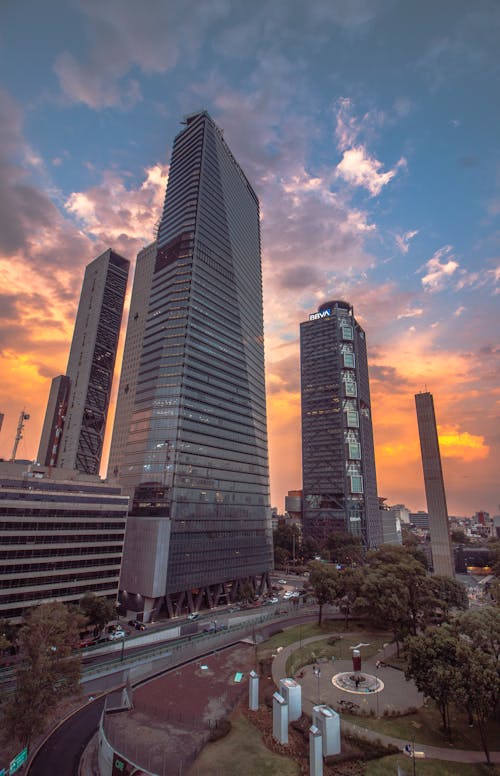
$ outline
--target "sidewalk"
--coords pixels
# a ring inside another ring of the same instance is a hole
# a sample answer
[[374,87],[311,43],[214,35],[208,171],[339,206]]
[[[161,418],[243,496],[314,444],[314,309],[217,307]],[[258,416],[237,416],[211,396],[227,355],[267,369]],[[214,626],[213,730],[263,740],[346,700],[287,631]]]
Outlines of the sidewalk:
[[[312,666],[305,667],[303,676],[297,679],[302,687],[302,707],[304,712],[310,715],[313,706],[321,702],[335,707],[342,698],[351,700],[356,699],[363,708],[383,712],[384,707],[406,708],[423,704],[423,696],[416,690],[413,683],[405,681],[403,673],[390,668],[376,668],[376,656],[363,660],[363,669],[383,680],[385,687],[380,693],[372,694],[368,697],[340,690],[332,685],[331,679],[334,674],[352,670],[352,659],[329,661],[317,661],[322,673],[319,680],[312,670]],[[485,763],[485,755],[483,750],[461,750],[450,747],[439,747],[416,743],[417,751],[425,753],[426,758],[456,762],[471,763]],[[391,744],[403,750],[408,741],[389,736],[363,727],[362,717],[359,724],[345,721],[341,718],[342,730],[372,741],[379,741],[387,745]],[[275,684],[279,688],[279,680],[286,677],[286,663],[289,656],[300,647],[300,643],[296,642],[280,650],[274,659],[272,665],[272,677]],[[325,634],[301,640],[301,646],[325,639]],[[357,642],[361,634],[349,632],[344,637],[347,651],[347,641]],[[500,763],[500,751],[490,752],[491,763]]]

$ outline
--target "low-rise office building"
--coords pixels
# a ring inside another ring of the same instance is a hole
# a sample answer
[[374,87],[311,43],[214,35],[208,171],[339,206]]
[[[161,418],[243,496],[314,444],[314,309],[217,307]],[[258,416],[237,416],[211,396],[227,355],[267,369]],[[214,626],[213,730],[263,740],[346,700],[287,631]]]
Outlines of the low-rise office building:
[[32,606],[56,600],[66,603],[77,603],[87,591],[112,599],[117,597],[129,498],[122,496],[120,487],[102,482],[97,476],[85,475],[73,470],[53,469],[41,466],[1,462],[0,467],[0,617],[15,623],[21,621],[24,612]]

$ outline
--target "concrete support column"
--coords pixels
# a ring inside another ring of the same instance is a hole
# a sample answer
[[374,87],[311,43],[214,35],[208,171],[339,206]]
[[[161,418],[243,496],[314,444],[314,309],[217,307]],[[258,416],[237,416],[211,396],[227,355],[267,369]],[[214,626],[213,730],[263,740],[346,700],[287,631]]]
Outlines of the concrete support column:
[[288,705],[289,722],[300,719],[302,714],[301,699],[301,685],[291,678],[280,679],[280,691]]
[[314,725],[312,725],[309,730],[309,744],[310,750],[309,754],[310,768],[310,776],[323,776],[322,736],[320,730]]
[[252,670],[249,675],[250,679],[249,684],[249,709],[253,711],[257,711],[259,707],[259,677],[256,672]]
[[288,705],[283,697],[276,691],[273,696],[273,737],[281,744],[288,744]]

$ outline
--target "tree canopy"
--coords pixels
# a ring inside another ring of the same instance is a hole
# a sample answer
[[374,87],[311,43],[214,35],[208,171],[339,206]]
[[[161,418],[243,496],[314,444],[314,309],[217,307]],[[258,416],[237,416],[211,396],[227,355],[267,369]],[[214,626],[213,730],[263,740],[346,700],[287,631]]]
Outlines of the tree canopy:
[[41,604],[29,612],[19,633],[19,641],[23,660],[16,672],[16,689],[12,698],[5,706],[5,728],[7,733],[23,743],[28,743],[32,736],[38,734],[43,728],[46,717],[63,697],[79,692],[80,666],[80,657],[72,654],[72,650],[77,643],[79,630],[82,626],[82,616],[70,611],[65,605],[59,602]]
[[97,596],[92,592],[87,592],[80,601],[79,606],[81,611],[85,616],[89,624],[95,626],[96,631],[100,631],[106,626],[108,622],[116,618],[117,614],[115,602],[101,596]]
[[324,604],[332,604],[341,593],[342,589],[342,581],[341,576],[334,566],[326,565],[319,562],[310,563],[309,586],[314,594],[319,605],[318,624],[321,625],[322,621],[322,613]]
[[[450,733],[449,707],[452,702],[468,709],[470,721],[477,724],[486,758],[490,762],[489,748],[486,733],[486,721],[495,714],[500,698],[500,674],[498,668],[498,659],[500,624],[500,612],[493,608],[463,614],[451,623],[429,629],[423,633],[406,641],[408,661],[406,677],[414,680],[419,690],[436,702],[441,713],[443,730]],[[487,633],[492,630],[492,637]]]

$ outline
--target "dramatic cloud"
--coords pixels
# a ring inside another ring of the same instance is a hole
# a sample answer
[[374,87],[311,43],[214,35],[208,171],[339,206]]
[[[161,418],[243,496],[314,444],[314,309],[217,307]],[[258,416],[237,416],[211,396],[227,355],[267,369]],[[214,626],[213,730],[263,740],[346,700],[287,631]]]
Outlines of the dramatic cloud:
[[450,280],[460,265],[454,258],[452,246],[447,245],[435,252],[431,259],[425,265],[427,273],[422,279],[422,284],[427,291],[434,292],[440,291],[448,285]]
[[[342,158],[336,169],[336,175],[352,186],[364,187],[372,197],[379,195],[382,190],[395,176],[400,168],[406,168],[406,161],[403,156],[392,169],[383,173],[383,163],[370,154],[365,145],[358,141],[360,134],[371,133],[375,127],[380,127],[386,120],[386,116],[381,112],[366,113],[360,121],[354,114],[352,101],[347,98],[341,98],[337,103],[336,129],[337,147],[343,154]],[[415,235],[410,233],[410,238]]]
[[398,169],[407,166],[404,157],[399,160],[396,166],[386,172],[382,172],[382,163],[375,158],[369,155],[366,149],[362,146],[356,146],[344,152],[342,160],[337,166],[337,174],[349,184],[355,186],[360,186],[368,190],[371,196],[375,196],[379,195],[383,187],[389,183],[397,173]]
[[100,244],[111,244],[116,251],[125,251],[127,255],[134,256],[143,244],[152,241],[154,234],[154,226],[161,213],[167,179],[168,168],[157,164],[145,171],[145,180],[136,188],[127,188],[122,176],[115,172],[105,171],[101,183],[85,192],[75,192],[70,195],[65,204],[66,210],[77,218],[86,232],[98,240]]
[[483,460],[488,457],[490,450],[489,446],[485,444],[484,437],[472,434],[462,431],[457,427],[439,426],[438,431],[440,449],[442,457],[456,458],[460,458],[466,461],[479,460]]

